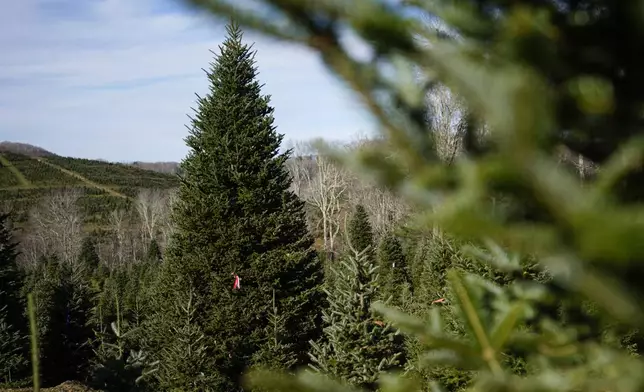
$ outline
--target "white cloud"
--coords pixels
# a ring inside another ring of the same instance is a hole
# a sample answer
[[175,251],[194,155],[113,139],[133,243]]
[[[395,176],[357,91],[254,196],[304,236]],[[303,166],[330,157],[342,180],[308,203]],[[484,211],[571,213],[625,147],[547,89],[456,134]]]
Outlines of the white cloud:
[[[0,22],[0,138],[37,144],[61,154],[117,160],[179,160],[186,152],[183,141],[187,117],[195,103],[194,93],[204,93],[208,88],[202,68],[208,68],[212,58],[211,49],[215,51],[223,38],[223,27],[212,20],[180,9],[164,0],[84,0],[22,0],[4,5]],[[305,49],[246,34],[248,42],[254,40],[261,81],[266,83],[265,92],[271,95],[279,131],[289,139],[305,139],[322,136],[333,139],[350,138],[348,134],[367,130],[370,124],[348,92],[327,72],[314,54]]]

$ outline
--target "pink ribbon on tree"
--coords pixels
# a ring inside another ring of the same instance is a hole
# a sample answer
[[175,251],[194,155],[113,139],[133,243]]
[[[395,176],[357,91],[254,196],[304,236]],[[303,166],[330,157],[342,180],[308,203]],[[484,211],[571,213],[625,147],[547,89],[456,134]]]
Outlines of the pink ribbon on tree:
[[233,290],[238,289],[236,290],[240,289],[240,278],[239,276],[235,274],[234,277],[234,279]]

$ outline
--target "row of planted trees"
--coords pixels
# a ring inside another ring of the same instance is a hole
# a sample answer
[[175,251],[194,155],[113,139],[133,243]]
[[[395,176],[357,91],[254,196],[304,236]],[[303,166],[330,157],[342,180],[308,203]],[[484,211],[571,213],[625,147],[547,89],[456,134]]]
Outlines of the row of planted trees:
[[[4,385],[19,385],[29,381],[28,346],[24,300],[26,293],[34,293],[41,356],[40,360],[41,378],[44,385],[57,385],[68,380],[79,380],[97,389],[112,391],[145,390],[223,390],[222,382],[228,388],[240,388],[241,379],[233,375],[227,379],[213,379],[221,370],[221,365],[208,364],[209,346],[203,342],[205,335],[195,321],[200,299],[196,291],[175,289],[173,324],[165,326],[168,309],[158,312],[160,285],[166,285],[160,254],[152,246],[149,259],[109,270],[102,265],[92,240],[85,241],[81,252],[73,264],[56,256],[44,259],[26,274],[18,272],[15,246],[6,225],[7,216],[3,216],[3,245],[7,252],[2,255],[4,303],[8,304],[2,314],[3,356],[1,360]],[[393,229],[376,244],[365,208],[357,206],[345,230],[347,250],[338,258],[325,264],[324,276],[315,287],[320,293],[319,308],[308,308],[308,315],[312,321],[308,340],[297,346],[293,342],[297,332],[288,331],[285,321],[288,310],[277,305],[274,288],[268,302],[255,307],[267,315],[260,331],[266,334],[254,347],[245,346],[253,354],[246,358],[228,352],[226,358],[241,361],[239,374],[252,367],[293,370],[304,365],[352,384],[376,390],[381,373],[396,369],[414,371],[432,380],[439,375],[414,368],[412,358],[418,354],[417,342],[403,337],[398,330],[371,310],[372,302],[383,301],[419,315],[426,315],[432,308],[444,305],[446,291],[445,272],[449,267],[469,268],[467,262],[454,250],[452,242],[438,234],[429,241],[419,241]],[[444,380],[454,389],[466,385],[469,378],[466,374],[459,373]],[[226,291],[241,297],[248,288],[246,282],[236,291],[231,291],[232,279],[226,279]],[[243,324],[232,323],[241,340],[248,336]],[[304,325],[298,320],[297,329]]]

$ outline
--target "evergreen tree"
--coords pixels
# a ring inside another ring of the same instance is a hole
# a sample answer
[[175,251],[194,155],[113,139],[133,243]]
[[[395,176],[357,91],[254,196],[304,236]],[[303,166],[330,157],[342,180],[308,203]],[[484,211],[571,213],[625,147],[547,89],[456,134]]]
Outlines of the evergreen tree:
[[373,257],[374,251],[373,249],[374,245],[374,239],[372,227],[370,223],[368,215],[363,205],[357,205],[349,223],[348,230],[348,238],[352,247],[359,252],[361,252],[366,249],[366,257],[370,258]]
[[372,312],[371,305],[379,295],[379,287],[377,279],[377,268],[364,251],[341,260],[339,266],[335,266],[331,269],[336,275],[336,285],[327,292],[329,308],[323,311],[323,315],[325,339],[320,342],[311,342],[312,348],[310,355],[314,363],[312,367],[316,370],[370,390],[376,390],[378,379],[381,373],[401,366],[403,362],[402,336],[388,324],[384,322]]
[[87,271],[84,265],[79,262],[73,264],[62,262],[55,256],[44,257],[39,266],[31,274],[25,289],[34,294],[41,359],[40,357],[41,381],[44,386],[53,386],[65,381],[74,380],[83,381],[88,377],[92,354],[91,340],[93,335],[89,322],[92,295]]
[[380,281],[383,288],[383,298],[392,298],[392,304],[398,306],[402,305],[405,294],[412,291],[412,284],[407,262],[400,242],[394,233],[387,233],[384,237],[380,244],[378,256]]
[[7,319],[6,321],[21,331],[26,331],[23,326],[25,325],[25,318],[22,316],[24,312],[24,302],[21,293],[23,279],[17,266],[17,259],[18,255],[17,248],[17,244],[14,242],[12,233],[9,227],[9,214],[0,214],[0,305],[6,306]]
[[26,334],[26,319],[24,315],[24,301],[21,293],[23,280],[16,263],[18,254],[9,225],[9,214],[0,214],[0,348],[0,379],[5,381],[16,380],[23,376],[26,369],[24,363],[27,353],[27,341],[23,338]]
[[11,325],[7,321],[6,305],[0,308],[0,384],[10,385],[14,383],[24,376],[24,372],[27,367],[27,362],[23,349],[25,345],[26,336],[21,334]]
[[[182,165],[183,176],[173,214],[177,230],[166,252],[154,294],[155,314],[148,324],[150,337],[155,341],[149,344],[161,362],[171,363],[178,360],[176,355],[199,341],[208,355],[182,359],[183,365],[195,372],[209,375],[207,389],[233,391],[241,389],[240,378],[245,369],[256,362],[253,358],[264,358],[268,364],[272,361],[261,351],[272,351],[267,329],[274,291],[276,305],[282,313],[285,343],[289,348],[288,356],[299,365],[307,362],[307,341],[320,335],[318,313],[323,297],[319,288],[322,280],[322,269],[313,249],[313,239],[307,231],[303,202],[289,189],[291,180],[285,166],[290,152],[278,153],[282,138],[273,127],[273,109],[269,105],[269,97],[261,95],[253,53],[248,45],[242,43],[242,32],[235,22],[227,27],[228,35],[207,75],[211,84],[209,94],[198,99],[198,107],[186,142],[191,150]],[[179,337],[168,333],[181,325],[186,315],[174,304],[189,289],[195,296],[192,328],[204,335],[187,334],[195,340],[179,342]],[[174,379],[172,374],[166,374],[158,379],[161,389],[172,388],[164,380]],[[233,289],[234,275],[241,277],[241,289]]]
[[88,267],[78,262],[72,264],[67,263],[63,265],[63,272],[64,276],[63,283],[59,289],[64,302],[65,314],[64,327],[62,331],[62,339],[65,344],[66,351],[58,354],[65,358],[66,370],[68,375],[67,380],[85,380],[88,374],[92,352],[90,342],[93,337],[93,333],[89,324],[92,306]]
[[261,365],[264,368],[268,368],[276,370],[289,369],[294,367],[297,363],[297,359],[291,356],[293,343],[288,343],[289,339],[286,335],[285,322],[287,321],[282,312],[277,307],[275,299],[275,294],[273,293],[272,307],[271,311],[268,315],[268,324],[266,328],[266,338],[265,349],[258,351],[253,359],[253,363]]
[[116,312],[116,320],[111,322],[109,326],[109,332],[105,327],[97,331],[97,339],[99,343],[95,352],[95,359],[96,365],[93,370],[90,385],[95,388],[105,392],[137,392],[146,390],[146,382],[149,374],[156,371],[158,363],[150,363],[146,354],[141,350],[135,350],[131,348],[131,340],[138,340],[135,334],[137,327],[131,328],[128,322],[122,316],[117,301]]
[[146,260],[152,262],[160,262],[162,259],[162,253],[159,245],[156,239],[152,239],[148,247],[147,251]]
[[97,251],[95,241],[92,236],[86,236],[83,240],[80,252],[78,262],[84,265],[88,272],[93,273],[98,267],[100,263],[100,259]]

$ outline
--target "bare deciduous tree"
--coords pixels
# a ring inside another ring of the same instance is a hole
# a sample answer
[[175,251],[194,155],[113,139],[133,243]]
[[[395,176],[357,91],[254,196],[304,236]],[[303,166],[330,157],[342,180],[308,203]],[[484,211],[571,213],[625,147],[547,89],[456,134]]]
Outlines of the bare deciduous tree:
[[175,226],[172,217],[172,212],[173,206],[177,199],[178,194],[177,189],[169,189],[165,193],[164,203],[159,222],[160,238],[161,236],[159,245],[163,247],[167,246],[174,232]]
[[317,210],[320,215],[319,225],[321,226],[324,247],[326,251],[331,252],[335,251],[335,241],[340,229],[341,215],[343,204],[343,200],[347,195],[349,186],[348,175],[345,169],[334,163],[325,156],[320,154],[314,155],[310,154],[310,159],[312,163],[311,167],[301,171],[302,184],[300,196]]
[[55,192],[50,196],[45,198],[38,208],[32,210],[29,221],[31,249],[31,258],[37,258],[44,254],[55,253],[61,257],[63,262],[75,263],[78,257],[82,240],[82,229],[83,221],[79,210],[77,206],[77,202],[81,195],[81,191],[77,189],[70,189]]
[[[349,196],[350,209],[354,208],[357,204],[361,204],[368,213],[376,238],[385,233],[390,228],[393,223],[397,222],[406,214],[407,206],[402,199],[391,192],[381,187],[376,183],[355,175],[349,178],[351,182]],[[360,135],[346,147],[355,153],[361,149],[388,142],[382,137],[378,136]]]
[[462,151],[465,132],[465,127],[464,110],[458,99],[447,87],[439,86],[430,91],[427,97],[430,117],[429,122],[431,133],[434,139],[435,147],[439,158],[446,162],[451,163]]
[[157,232],[161,223],[166,205],[165,195],[161,190],[155,189],[143,189],[140,190],[134,203],[135,208],[138,214],[140,221],[142,234],[147,242],[149,242],[156,238]]
[[126,240],[127,238],[127,232],[126,211],[121,209],[117,210],[113,210],[109,216],[109,223],[111,231],[114,236],[113,250],[113,254],[115,258],[115,263],[119,265],[123,265],[126,259],[125,256],[128,252]]
[[364,207],[368,214],[375,234],[377,238],[386,233],[395,222],[399,222],[405,215],[407,211],[407,205],[403,202],[401,198],[386,190],[373,184],[364,182],[356,182],[351,189],[351,205],[354,206],[360,204]]

